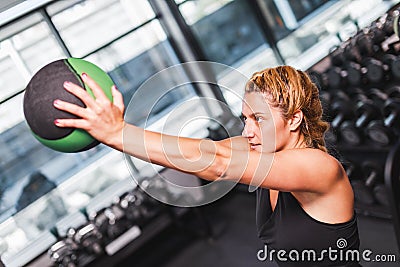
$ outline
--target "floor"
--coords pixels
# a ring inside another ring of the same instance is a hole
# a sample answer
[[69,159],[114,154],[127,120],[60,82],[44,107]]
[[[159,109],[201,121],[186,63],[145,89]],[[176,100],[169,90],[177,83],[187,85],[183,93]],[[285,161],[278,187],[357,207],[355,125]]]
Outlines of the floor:
[[[278,265],[270,262],[257,260],[257,252],[264,247],[257,237],[255,223],[255,194],[247,192],[243,187],[239,187],[214,203],[188,213],[183,219],[187,227],[172,226],[136,252],[128,259],[117,266],[125,266],[148,267],[152,266],[163,267],[181,267],[185,266],[198,267],[209,266],[250,267],[265,266],[270,267]],[[397,262],[368,262],[362,261],[362,266],[370,267],[377,266],[400,266],[400,259],[392,225],[389,220],[380,219],[364,216],[359,216],[358,224],[361,242],[361,251],[371,250],[370,259],[380,254],[381,258],[395,254]],[[204,230],[204,226],[198,212],[204,215],[212,225],[213,238],[209,237]]]

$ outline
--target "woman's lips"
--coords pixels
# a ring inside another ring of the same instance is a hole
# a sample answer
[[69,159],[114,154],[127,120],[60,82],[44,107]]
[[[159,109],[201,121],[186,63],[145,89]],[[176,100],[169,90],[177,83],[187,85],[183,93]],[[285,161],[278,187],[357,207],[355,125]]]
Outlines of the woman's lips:
[[250,148],[253,150],[254,150],[259,146],[261,146],[261,144],[250,144]]

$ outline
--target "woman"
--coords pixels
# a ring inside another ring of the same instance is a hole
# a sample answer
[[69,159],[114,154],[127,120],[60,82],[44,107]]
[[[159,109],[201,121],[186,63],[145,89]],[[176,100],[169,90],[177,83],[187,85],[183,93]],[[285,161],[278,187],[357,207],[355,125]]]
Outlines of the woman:
[[86,104],[86,109],[57,99],[54,103],[55,107],[77,115],[81,119],[56,119],[55,124],[60,127],[74,127],[84,129],[100,142],[141,159],[167,167],[194,174],[204,179],[212,181],[217,179],[234,180],[246,184],[258,186],[257,193],[257,225],[260,238],[264,241],[270,253],[269,258],[276,260],[281,266],[301,264],[305,266],[358,266],[355,251],[360,246],[353,204],[353,192],[347,176],[340,163],[326,152],[324,135],[329,125],[321,120],[322,109],[317,88],[305,73],[288,66],[280,66],[275,68],[270,68],[254,74],[247,84],[242,107],[242,114],[245,124],[242,137],[234,137],[219,141],[185,138],[167,135],[148,131],[124,122],[123,115],[124,108],[122,96],[115,87],[112,88],[114,103],[110,102],[95,82],[83,73],[82,78],[94,92],[96,100],[92,99],[82,88],[69,82],[65,82],[65,89],[78,97]]

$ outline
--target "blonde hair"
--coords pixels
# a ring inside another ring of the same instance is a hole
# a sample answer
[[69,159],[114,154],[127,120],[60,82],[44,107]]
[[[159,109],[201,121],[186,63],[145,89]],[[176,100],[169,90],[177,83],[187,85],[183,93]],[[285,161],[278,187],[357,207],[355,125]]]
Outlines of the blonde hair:
[[273,68],[268,68],[259,72],[254,73],[246,85],[245,92],[260,92],[265,96],[269,104],[280,108],[283,118],[287,120],[292,117],[297,110],[301,110],[303,114],[303,120],[300,125],[300,132],[304,137],[305,143],[307,147],[316,148],[326,152],[327,151],[324,138],[325,132],[329,129],[329,124],[322,120],[323,109],[319,97],[319,91],[317,87],[306,73],[289,66],[280,66]]

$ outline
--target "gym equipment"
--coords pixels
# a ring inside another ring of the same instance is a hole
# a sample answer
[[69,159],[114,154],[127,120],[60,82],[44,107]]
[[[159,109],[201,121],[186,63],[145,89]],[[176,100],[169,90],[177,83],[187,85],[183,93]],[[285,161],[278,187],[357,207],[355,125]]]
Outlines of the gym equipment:
[[395,129],[400,129],[400,101],[396,100],[388,99],[385,104],[383,108],[383,112],[384,118],[383,120],[374,120],[369,123],[366,129],[366,132],[369,138],[374,141],[381,145],[386,146],[393,143],[397,140],[398,134]]
[[[383,91],[377,88],[370,88],[370,89],[366,91],[366,96],[373,101],[374,104],[379,107],[382,107],[388,99],[389,98],[387,94]],[[382,111],[382,108],[381,109]]]
[[77,118],[69,113],[56,109],[53,105],[54,100],[59,99],[70,102],[83,107],[84,105],[79,99],[65,90],[63,86],[65,81],[69,81],[79,85],[86,89],[90,95],[94,98],[93,91],[80,79],[81,73],[86,73],[98,83],[105,93],[108,98],[112,100],[111,88],[114,83],[107,73],[95,65],[87,61],[76,58],[69,58],[51,62],[39,70],[31,79],[26,88],[23,103],[23,108],[26,121],[32,132],[34,137],[46,146],[57,151],[64,152],[78,152],[86,150],[95,146],[100,143],[86,132],[80,129],[66,128],[57,127],[54,123],[54,119],[65,118]]
[[390,202],[389,202],[387,189],[385,185],[386,184],[381,183],[379,184],[377,184],[373,189],[373,193],[375,198],[378,203],[386,207],[390,207]]
[[364,178],[364,175],[359,165],[354,162],[348,161],[346,160],[342,162],[342,164],[348,177],[349,177],[351,185],[352,185],[354,194],[355,201],[364,204],[373,204],[375,201],[374,197],[371,193],[370,189],[366,186]]
[[366,77],[367,69],[358,63],[351,61],[346,64],[346,70],[348,74],[348,79],[349,85],[354,86],[359,86],[363,84],[367,83]]
[[332,67],[331,69],[330,67],[326,73],[326,74],[328,78],[328,84],[330,89],[338,89],[347,87],[347,82],[348,72],[339,67]]
[[351,183],[353,187],[355,196],[355,200],[362,204],[371,205],[377,202],[376,201],[373,190],[376,185],[383,182],[382,173],[383,175],[382,168],[376,163],[371,161],[367,161],[362,163],[361,167],[363,175],[363,179],[359,180],[353,180]]
[[72,228],[68,229],[67,234],[68,238],[69,238],[78,246],[79,250],[86,254],[91,255],[99,255],[104,252],[103,245],[103,236],[98,229],[93,223],[89,222],[89,223],[83,225],[76,229]]
[[346,121],[341,124],[340,129],[340,133],[343,140],[348,143],[354,146],[360,145],[363,140],[363,131],[364,129],[370,121],[381,118],[381,112],[379,108],[374,104],[372,100],[368,99],[366,100],[357,102],[355,111],[356,115],[356,120]]
[[390,71],[391,76],[395,79],[398,80],[400,79],[400,57],[396,55],[390,54],[386,54],[382,56],[382,62],[388,66]]
[[388,94],[389,99],[396,99],[400,100],[400,86],[395,86],[391,87],[384,91]]
[[125,218],[125,212],[115,204],[111,206],[104,208],[94,214],[89,216],[90,220],[96,227],[104,238],[108,240],[113,240],[124,232],[128,229],[129,225]]
[[61,240],[56,243],[50,247],[49,251],[48,249],[48,254],[51,260],[59,266],[77,267],[78,265],[78,257],[77,253],[78,247],[71,239],[67,238],[62,240]]
[[373,58],[365,58],[362,63],[365,67],[366,71],[365,75],[367,79],[369,84],[378,84],[384,81],[385,79],[388,80],[389,66],[378,60]]
[[342,124],[344,120],[349,120],[353,119],[355,115],[354,112],[351,101],[342,99],[338,99],[334,101],[333,101],[330,108],[333,119],[331,123],[331,127],[334,129],[338,129],[341,124]]

